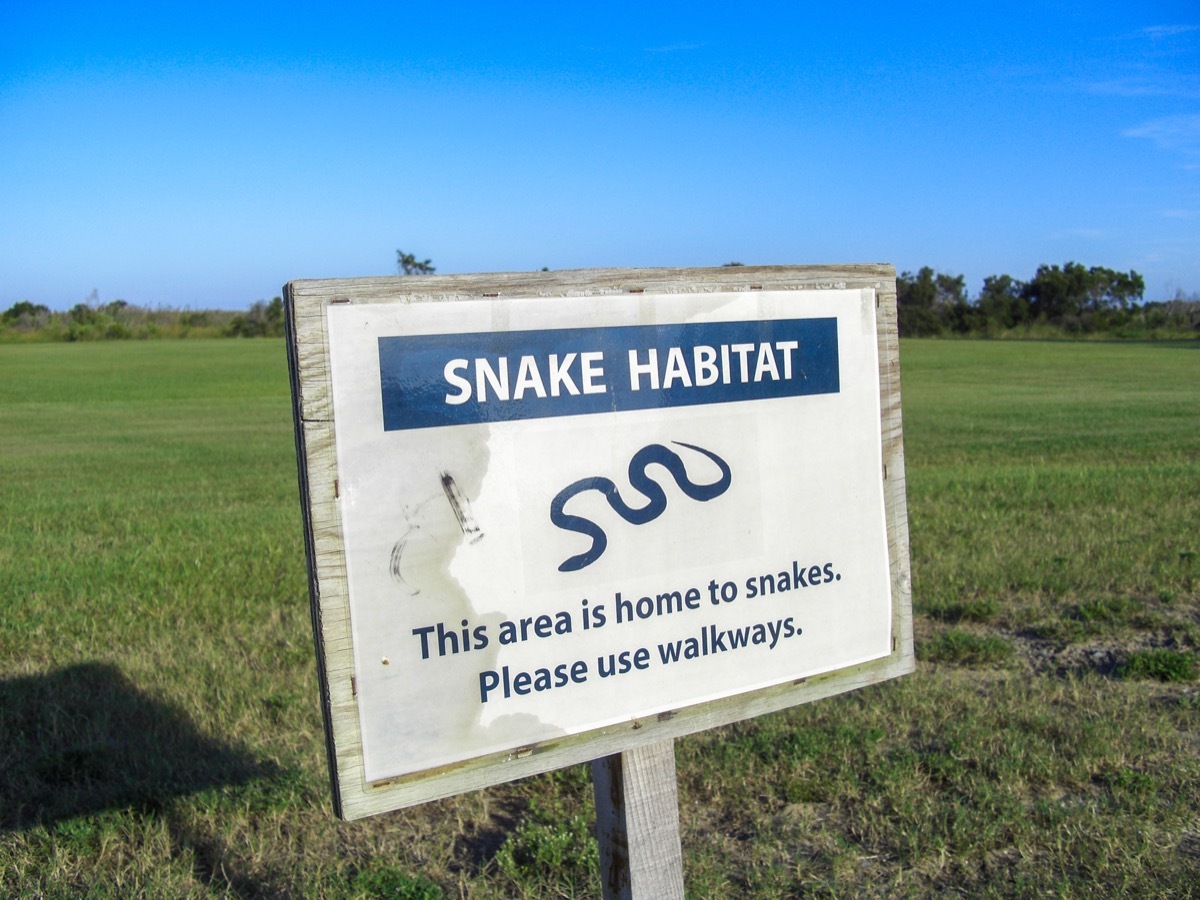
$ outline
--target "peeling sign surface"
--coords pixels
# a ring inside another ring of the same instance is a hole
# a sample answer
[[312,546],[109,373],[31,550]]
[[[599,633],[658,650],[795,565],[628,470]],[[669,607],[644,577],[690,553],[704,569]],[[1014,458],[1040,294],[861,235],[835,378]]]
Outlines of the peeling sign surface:
[[327,308],[339,508],[344,534],[358,709],[366,780],[380,781],[800,679],[889,655],[892,617],[884,506],[874,291],[867,288],[416,303],[336,304]]

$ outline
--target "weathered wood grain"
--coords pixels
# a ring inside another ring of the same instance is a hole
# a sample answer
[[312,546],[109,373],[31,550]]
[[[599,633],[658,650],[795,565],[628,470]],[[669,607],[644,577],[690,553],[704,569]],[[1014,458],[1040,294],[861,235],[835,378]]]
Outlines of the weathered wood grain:
[[673,741],[669,740],[595,760],[592,767],[596,814],[596,830],[600,853],[600,871],[603,895],[608,900],[642,898],[669,900],[684,897],[676,774]]

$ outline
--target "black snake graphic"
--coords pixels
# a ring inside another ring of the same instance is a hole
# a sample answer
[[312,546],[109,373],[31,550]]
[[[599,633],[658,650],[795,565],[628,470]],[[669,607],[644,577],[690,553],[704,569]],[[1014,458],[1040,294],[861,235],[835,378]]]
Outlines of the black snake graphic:
[[668,470],[683,493],[692,499],[704,502],[723,494],[731,485],[731,470],[724,460],[710,451],[695,445],[675,441],[674,444],[697,451],[712,460],[722,470],[720,479],[710,484],[700,485],[690,481],[683,461],[677,453],[662,444],[649,444],[635,453],[629,465],[628,475],[631,486],[649,500],[640,508],[630,507],[621,497],[617,487],[611,479],[601,476],[584,478],[572,483],[557,494],[551,504],[550,517],[553,524],[562,529],[590,536],[593,542],[589,551],[567,558],[558,568],[562,572],[576,571],[589,565],[604,553],[608,542],[605,531],[591,520],[564,512],[565,503],[575,495],[591,490],[601,491],[613,509],[626,521],[634,525],[646,524],[665,512],[667,499],[662,487],[646,473],[646,468],[656,462]]

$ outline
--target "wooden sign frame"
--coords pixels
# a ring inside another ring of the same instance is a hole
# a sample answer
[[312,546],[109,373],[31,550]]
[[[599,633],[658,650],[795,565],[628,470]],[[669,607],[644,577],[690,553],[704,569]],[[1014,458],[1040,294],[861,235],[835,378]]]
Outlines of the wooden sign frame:
[[[661,743],[699,731],[813,701],[905,674],[914,670],[910,573],[901,414],[894,267],[881,264],[832,266],[729,267],[694,269],[630,269],[293,281],[284,290],[300,487],[321,697],[335,810],[341,818],[355,819]],[[872,661],[748,693],[665,711],[653,716],[544,741],[381,782],[366,782],[353,657],[345,547],[339,508],[327,310],[331,304],[418,303],[501,298],[603,297],[636,294],[827,290],[832,288],[875,290],[883,489],[891,589],[891,653]]]

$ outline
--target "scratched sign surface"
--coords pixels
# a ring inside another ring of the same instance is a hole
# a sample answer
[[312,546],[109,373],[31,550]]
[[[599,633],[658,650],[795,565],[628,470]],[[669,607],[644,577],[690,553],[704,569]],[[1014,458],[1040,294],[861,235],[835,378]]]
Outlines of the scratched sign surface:
[[891,649],[891,606],[883,496],[874,291],[858,289],[328,306],[327,312],[339,487],[366,779],[379,781],[668,711],[888,656]]

